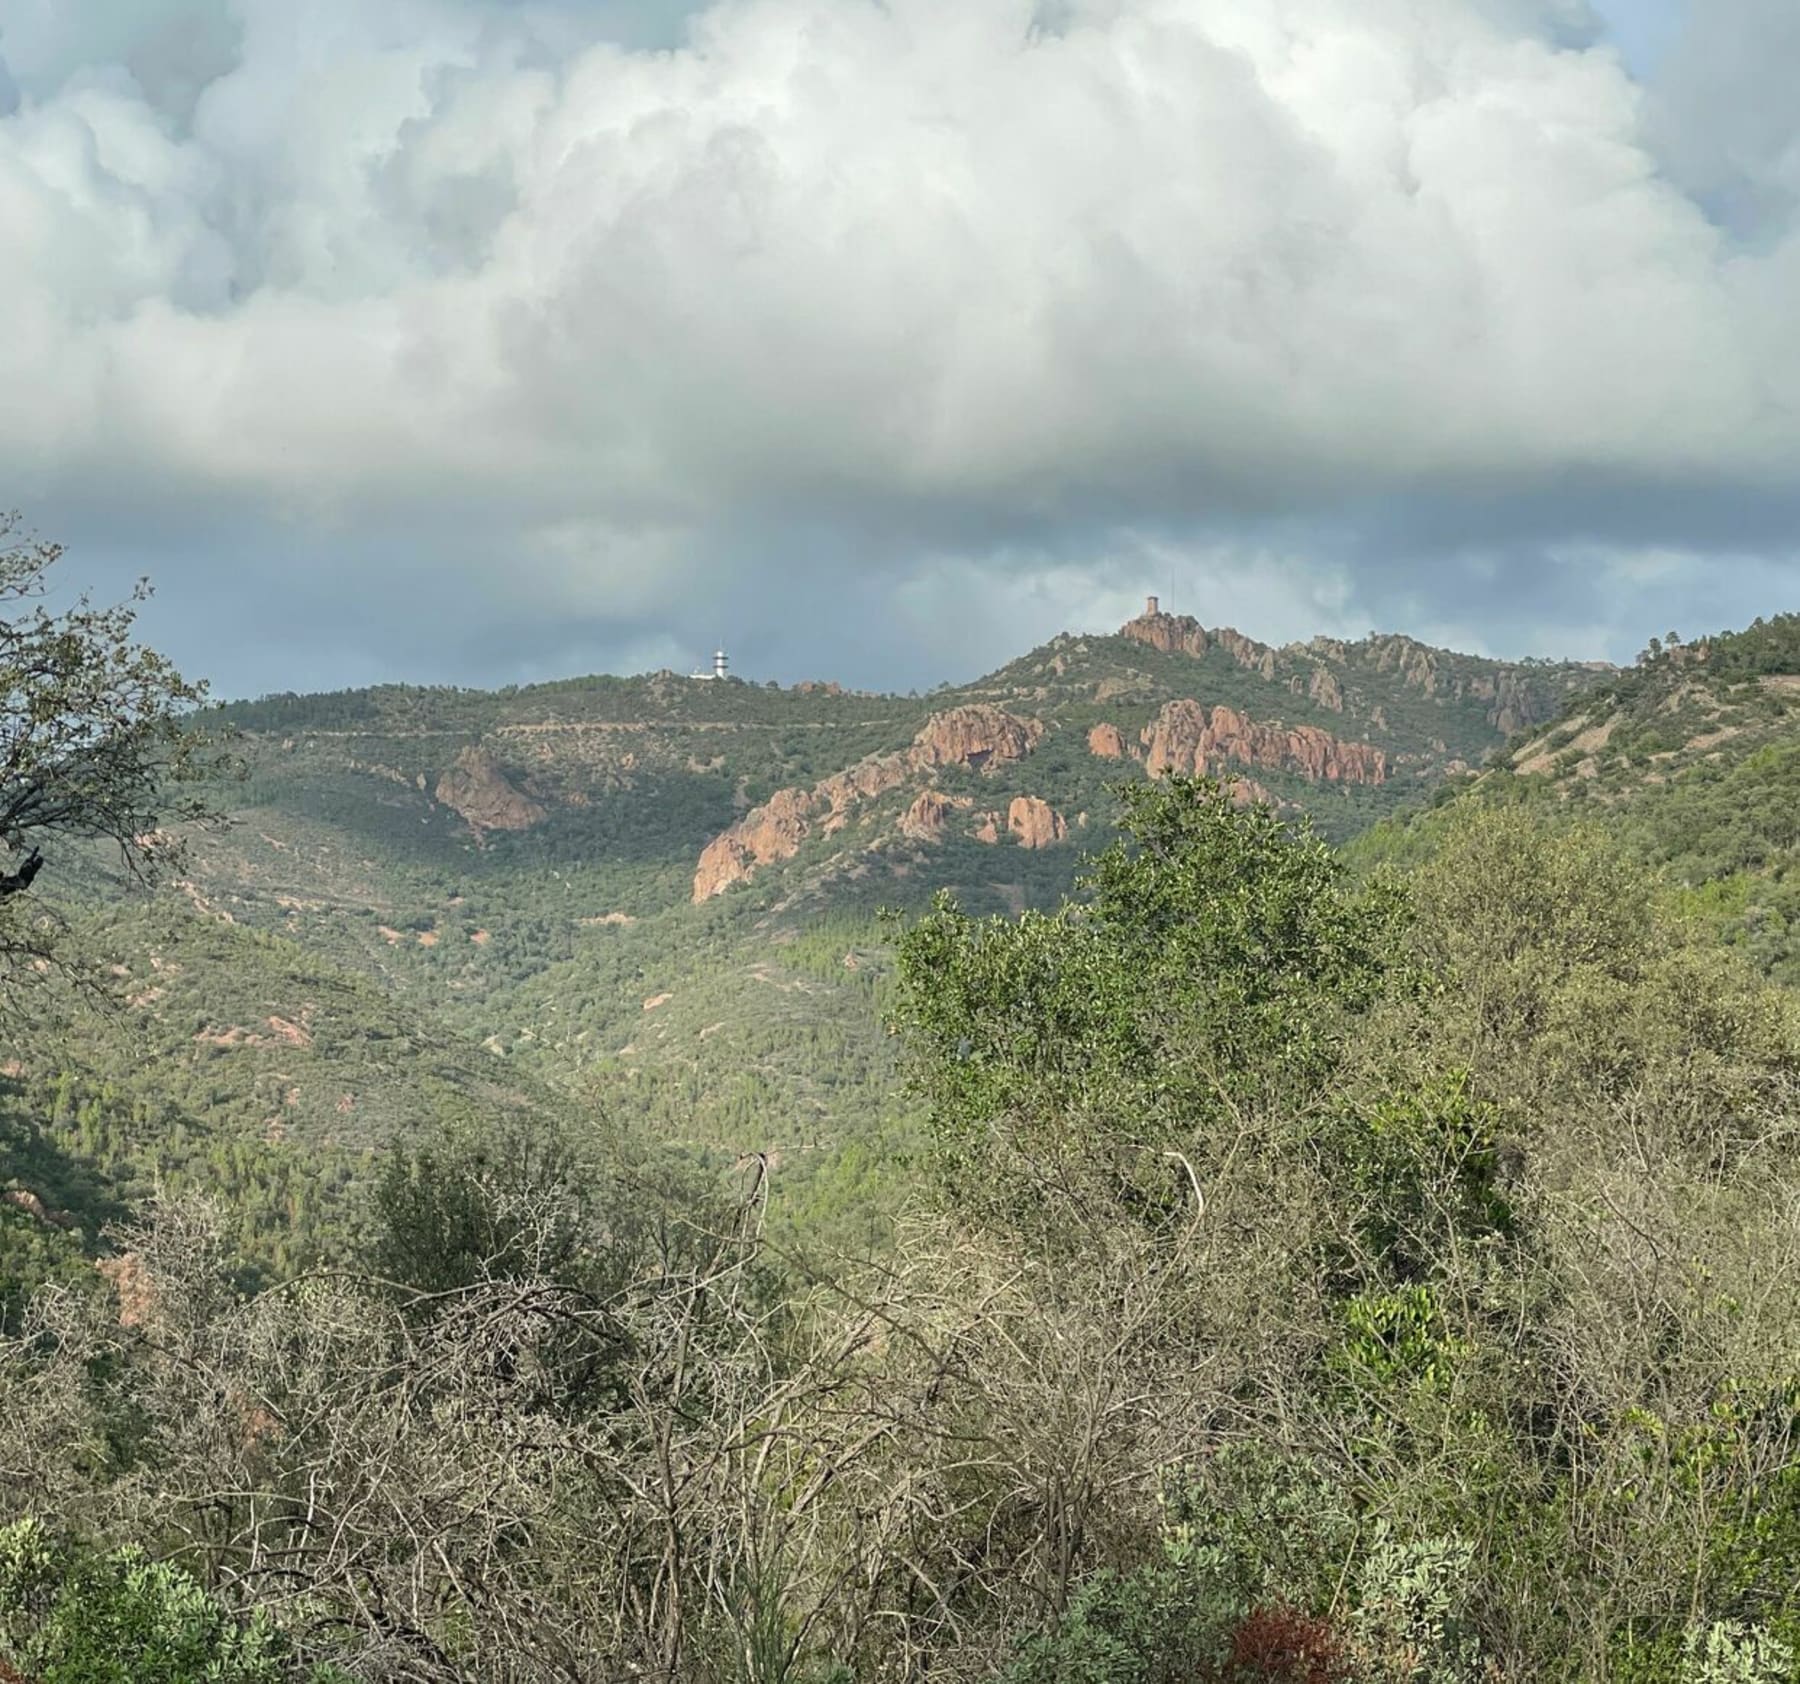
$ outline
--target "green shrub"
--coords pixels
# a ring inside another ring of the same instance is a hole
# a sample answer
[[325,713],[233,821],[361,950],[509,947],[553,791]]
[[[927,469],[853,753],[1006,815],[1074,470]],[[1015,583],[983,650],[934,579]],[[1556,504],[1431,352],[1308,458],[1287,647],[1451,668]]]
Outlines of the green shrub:
[[1689,1630],[1683,1650],[1679,1684],[1790,1684],[1795,1677],[1796,1657],[1792,1647],[1765,1628],[1726,1620]]
[[1473,1582],[1474,1548],[1464,1539],[1398,1537],[1385,1523],[1378,1523],[1372,1545],[1364,1561],[1352,1623],[1365,1666],[1377,1678],[1397,1684],[1473,1684],[1483,1672],[1478,1647],[1466,1615]]
[[51,1532],[37,1520],[24,1520],[0,1529],[0,1652],[38,1684],[296,1684],[333,1684],[340,1675],[324,1667],[306,1669],[293,1663],[285,1638],[262,1609],[240,1618],[181,1570],[130,1548],[102,1552]]

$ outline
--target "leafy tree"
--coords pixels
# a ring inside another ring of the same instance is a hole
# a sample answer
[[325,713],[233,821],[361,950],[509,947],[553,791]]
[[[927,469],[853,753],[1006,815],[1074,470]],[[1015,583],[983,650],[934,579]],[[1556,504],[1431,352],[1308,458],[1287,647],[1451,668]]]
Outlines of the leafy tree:
[[166,658],[132,639],[136,610],[149,591],[142,583],[125,604],[98,608],[85,596],[58,612],[44,601],[62,547],[30,537],[16,515],[0,515],[0,958],[15,967],[50,957],[54,927],[29,894],[46,864],[45,848],[100,841],[114,846],[121,869],[134,880],[149,880],[179,857],[165,825],[206,818],[212,809],[197,780],[219,770],[192,718],[206,696],[205,685],[185,679]]
[[1387,882],[1353,886],[1322,839],[1259,804],[1238,805],[1218,782],[1177,778],[1122,788],[1124,838],[1097,860],[1078,898],[1052,913],[974,921],[945,896],[899,943],[897,1026],[908,1042],[951,1195],[977,1208],[1030,1210],[1047,1182],[1097,1171],[1148,1213],[1185,1195],[1169,1178],[1169,1159],[1180,1150],[1206,1152],[1247,1109],[1307,1106],[1339,1062],[1358,1016],[1391,989],[1403,987],[1404,898]]

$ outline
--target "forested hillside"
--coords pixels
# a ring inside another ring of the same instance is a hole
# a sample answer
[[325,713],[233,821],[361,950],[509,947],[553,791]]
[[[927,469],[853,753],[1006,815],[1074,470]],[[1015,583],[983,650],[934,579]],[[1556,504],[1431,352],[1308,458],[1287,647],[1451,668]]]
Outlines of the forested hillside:
[[1631,672],[1481,663],[1394,639],[1273,649],[1155,612],[1108,638],[1063,638],[967,688],[907,699],[652,676],[492,694],[390,690],[237,706],[203,757],[173,696],[149,712],[142,762],[189,756],[196,797],[167,827],[142,803],[62,839],[0,907],[17,949],[0,1105],[0,1660],[34,1684],[108,1681],[795,1684],[1795,1684],[1800,1678],[1800,1371],[1795,1371],[1800,1023],[1778,911],[1792,848],[1793,621],[1653,652]]
[[[1171,771],[1231,773],[1242,789],[1345,837],[1420,796],[1604,674],[1563,664],[1502,665],[1391,638],[1275,648],[1177,616],[1149,612],[1110,637],[1064,637],[974,684],[921,697],[856,695],[827,682],[788,688],[677,677],[592,678],[492,693],[394,688],[233,704],[221,714],[236,765],[211,791],[229,824],[192,828],[179,882],[145,905],[98,859],[64,863],[53,886],[98,958],[114,967],[111,1008],[74,1036],[58,1025],[18,1040],[10,1088],[24,1124],[77,1129],[80,1154],[128,1201],[150,1186],[210,1185],[225,1197],[248,1255],[279,1270],[330,1253],[356,1226],[354,1189],[379,1149],[416,1128],[495,1105],[531,1107],[649,1133],[713,1162],[764,1152],[776,1168],[777,1216],[856,1249],[878,1242],[907,1182],[893,1163],[917,1131],[880,1018],[892,970],[881,909],[921,908],[944,886],[978,911],[1053,905],[1110,829],[1120,784]],[[56,1177],[23,1159],[5,1172],[20,1189],[57,1207]]]
[[1670,903],[1604,831],[1546,826],[1520,807],[1459,802],[1406,875],[1353,879],[1323,842],[1222,788],[1176,776],[1133,787],[1123,832],[1072,903],[1019,917],[973,917],[946,898],[900,938],[894,1020],[923,1122],[918,1195],[885,1251],[865,1265],[828,1262],[770,1229],[766,1161],[712,1174],[642,1144],[505,1116],[391,1152],[369,1188],[367,1230],[334,1271],[250,1284],[213,1207],[161,1197],[116,1231],[105,1274],[40,1287],[0,1355],[9,1529],[0,1534],[0,1652],[49,1679],[80,1655],[134,1657],[135,1677],[259,1680],[953,1679],[1003,1684],[1138,1680],[1790,1684],[1800,1663],[1800,1523],[1795,1520],[1795,1124],[1800,1115],[1800,1012]]
[[[1788,614],[1689,643],[1655,640],[1640,662],[1585,691],[1543,729],[1520,733],[1497,763],[1469,782],[1465,799],[1488,803],[1524,803],[1549,817],[1600,822],[1639,858],[1657,868],[1686,911],[1712,924],[1766,973],[1800,984],[1800,615]],[[1363,853],[1406,855],[1406,832],[1422,833],[1419,824],[1384,825],[1364,844]]]

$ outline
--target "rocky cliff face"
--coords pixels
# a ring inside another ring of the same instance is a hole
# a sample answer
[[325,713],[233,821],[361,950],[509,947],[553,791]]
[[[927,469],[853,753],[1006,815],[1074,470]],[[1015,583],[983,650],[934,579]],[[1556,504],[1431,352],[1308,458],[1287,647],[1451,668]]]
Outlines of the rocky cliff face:
[[[783,789],[709,844],[698,861],[692,899],[702,903],[767,866],[793,857],[810,836],[831,835],[849,823],[857,806],[952,765],[986,772],[1025,759],[1044,737],[1043,723],[988,704],[971,704],[932,716],[907,750],[870,756],[810,788]],[[1380,784],[1387,778],[1387,753],[1371,744],[1346,742],[1315,726],[1262,725],[1227,705],[1210,709],[1191,699],[1167,704],[1136,747],[1115,724],[1100,724],[1088,731],[1087,746],[1096,757],[1123,760],[1142,757],[1153,777],[1171,771],[1199,774],[1232,765],[1292,771],[1318,783]],[[1066,842],[1070,832],[1066,817],[1040,796],[1019,796],[1004,810],[972,813],[974,839],[995,845],[1008,835],[1021,847],[1040,849]],[[973,802],[929,786],[918,793],[898,823],[901,834],[914,841],[937,841]],[[1235,801],[1276,803],[1269,791],[1254,779],[1240,778],[1233,784]],[[1189,644],[1215,634],[1176,625]],[[1241,640],[1259,663],[1261,648]],[[1174,619],[1147,615],[1152,624]]]
[[1121,626],[1119,635],[1144,644],[1165,653],[1182,653],[1197,657],[1203,656],[1212,646],[1212,641],[1204,627],[1191,616],[1151,612],[1139,616]]
[[940,840],[952,815],[971,806],[972,802],[966,797],[953,797],[936,790],[925,790],[916,798],[900,821],[901,833],[911,839],[921,841]]
[[519,831],[531,828],[548,816],[546,808],[517,789],[486,749],[474,746],[463,748],[453,765],[439,777],[434,793],[437,801],[457,813],[479,835],[493,831]]
[[1498,730],[1508,736],[1546,722],[1556,716],[1560,710],[1563,695],[1531,682],[1518,672],[1504,671],[1485,687],[1477,685],[1474,692],[1490,702],[1488,717]]
[[1120,627],[1120,635],[1165,652],[1201,657],[1214,647],[1226,651],[1238,664],[1271,680],[1286,672],[1292,689],[1330,712],[1364,711],[1355,694],[1359,674],[1372,674],[1447,703],[1473,700],[1482,703],[1490,725],[1507,735],[1554,717],[1580,682],[1583,670],[1605,671],[1604,663],[1588,669],[1517,666],[1483,662],[1470,672],[1470,658],[1453,656],[1402,634],[1376,635],[1357,643],[1322,636],[1277,650],[1228,628],[1209,630],[1189,616],[1155,612],[1142,615]]
[[1556,717],[1584,673],[1610,671],[1603,662],[1559,669],[1543,666],[1495,666],[1485,673],[1458,673],[1448,665],[1443,653],[1402,634],[1372,637],[1361,645],[1339,647],[1371,664],[1377,672],[1396,674],[1404,684],[1430,697],[1469,698],[1485,704],[1485,716],[1498,732],[1508,735]]
[[934,715],[918,734],[908,758],[916,769],[959,764],[978,770],[1024,758],[1041,741],[1045,729],[1040,721],[1015,715],[991,704],[972,704]]
[[1147,769],[1153,777],[1172,772],[1201,776],[1227,760],[1248,766],[1297,772],[1312,781],[1378,785],[1387,780],[1387,753],[1371,744],[1345,742],[1314,726],[1287,727],[1259,724],[1226,705],[1209,710],[1192,699],[1169,702],[1143,734]]
[[1344,709],[1344,695],[1339,680],[1329,667],[1321,666],[1315,668],[1308,684],[1308,695],[1317,705],[1330,711],[1342,713]]
[[[854,806],[952,764],[983,772],[1024,758],[1045,735],[1042,723],[987,704],[971,704],[933,715],[904,752],[870,756],[808,789],[783,789],[707,845],[698,863],[691,897],[698,904],[749,878],[760,867],[791,858],[812,833],[829,835],[844,827]],[[970,803],[927,790],[913,803],[901,828],[919,840],[940,835],[951,811]]]
[[797,789],[778,791],[769,801],[756,808],[705,848],[698,863],[693,892],[694,902],[704,901],[733,883],[750,877],[757,867],[792,857],[810,833],[820,803],[815,794]]
[[[812,791],[813,807],[825,809],[821,828],[829,835],[847,824],[850,809],[862,801],[875,798],[902,785],[911,771],[908,757],[900,754],[869,756],[845,771],[822,780]],[[783,792],[795,796],[797,791]]]
[[1364,655],[1378,672],[1394,672],[1406,686],[1417,688],[1429,697],[1438,694],[1442,685],[1442,666],[1436,651],[1407,636],[1396,634],[1371,638],[1363,647]]

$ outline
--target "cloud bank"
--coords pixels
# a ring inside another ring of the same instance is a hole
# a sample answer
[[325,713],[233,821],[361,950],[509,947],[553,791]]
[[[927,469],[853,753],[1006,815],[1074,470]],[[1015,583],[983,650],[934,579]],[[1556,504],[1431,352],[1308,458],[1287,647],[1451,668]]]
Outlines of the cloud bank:
[[162,590],[157,636],[232,692],[403,676],[492,681],[603,665],[681,663],[726,636],[755,671],[919,684],[982,666],[1071,621],[1101,624],[1145,587],[1268,636],[1391,625],[1493,648],[1624,652],[1674,618],[1687,629],[1792,605],[1800,525],[1800,133],[1791,102],[1800,35],[1787,0],[1711,0],[1652,88],[1637,84],[1581,0],[734,0],[699,8],[455,1],[14,0],[0,34],[1,497],[79,548],[72,569],[153,572]]

